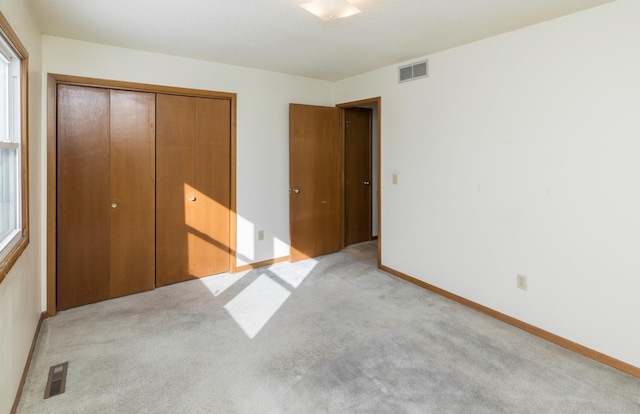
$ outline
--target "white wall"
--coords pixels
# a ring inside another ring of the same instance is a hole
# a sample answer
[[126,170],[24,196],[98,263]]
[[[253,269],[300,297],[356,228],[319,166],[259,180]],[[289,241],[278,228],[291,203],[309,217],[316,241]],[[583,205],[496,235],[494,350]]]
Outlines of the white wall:
[[[47,36],[43,36],[43,74],[51,73],[219,91],[237,93],[237,162],[238,266],[289,255],[288,134],[288,103],[298,103],[333,106],[334,102],[334,83],[227,65]],[[264,241],[257,241],[258,230],[264,230]]]
[[[603,6],[429,56],[430,78],[398,85],[396,65],[336,83],[336,102],[345,102],[382,95],[382,264],[638,367],[640,363],[640,331],[638,327],[640,279],[640,75],[640,24],[640,1],[620,0]],[[529,291],[516,289],[517,273],[528,275]],[[399,174],[399,185],[390,184],[393,171]]]
[[31,14],[27,3],[20,0],[0,0],[0,10],[25,46],[29,54],[29,155],[30,239],[30,243],[0,286],[0,413],[9,413],[12,407],[41,311],[41,282],[44,233],[42,216],[46,213],[40,200],[43,182],[42,158],[44,154],[40,141],[41,129],[40,118],[41,42],[40,31]]

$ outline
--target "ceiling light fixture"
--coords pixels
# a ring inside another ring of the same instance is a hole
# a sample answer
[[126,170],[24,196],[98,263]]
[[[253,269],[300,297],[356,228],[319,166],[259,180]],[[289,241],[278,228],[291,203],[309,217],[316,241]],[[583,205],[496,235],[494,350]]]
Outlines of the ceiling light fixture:
[[299,5],[323,20],[332,20],[351,16],[359,13],[362,11],[346,0],[316,0]]

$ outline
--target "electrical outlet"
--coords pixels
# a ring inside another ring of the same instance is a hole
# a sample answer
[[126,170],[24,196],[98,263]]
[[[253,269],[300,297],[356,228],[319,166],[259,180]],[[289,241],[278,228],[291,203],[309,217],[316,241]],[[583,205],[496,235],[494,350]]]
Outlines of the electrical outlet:
[[527,276],[519,274],[517,276],[517,286],[518,288],[523,290],[527,290]]
[[257,236],[258,241],[260,241],[264,240],[264,230],[259,230]]

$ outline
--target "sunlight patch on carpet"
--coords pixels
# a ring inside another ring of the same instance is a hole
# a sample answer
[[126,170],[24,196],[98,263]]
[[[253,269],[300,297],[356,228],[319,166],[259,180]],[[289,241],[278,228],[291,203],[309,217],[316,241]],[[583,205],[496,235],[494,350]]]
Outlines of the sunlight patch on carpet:
[[205,286],[214,296],[218,296],[234,284],[248,273],[248,271],[233,274],[225,273],[208,277],[202,278],[200,280]]
[[238,324],[249,338],[253,339],[277,311],[291,294],[288,290],[275,281],[263,274],[223,307]]
[[315,267],[318,262],[314,259],[309,259],[299,262],[293,263],[278,263],[270,266],[269,271],[276,275],[280,279],[294,288],[300,287],[300,285]]

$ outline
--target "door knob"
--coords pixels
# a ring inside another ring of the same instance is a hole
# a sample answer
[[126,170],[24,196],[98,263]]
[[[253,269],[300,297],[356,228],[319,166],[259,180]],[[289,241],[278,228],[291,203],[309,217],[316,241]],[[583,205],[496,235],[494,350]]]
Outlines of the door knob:
[[368,185],[366,186],[370,185],[370,181],[364,181],[364,185]]
[[113,202],[112,204],[111,202],[111,207],[112,209],[116,209],[118,206],[119,205],[115,202]]
[[292,191],[294,192],[292,193],[299,194],[300,192],[300,190],[296,188],[295,187]]
[[192,202],[196,201],[196,199],[195,195],[190,195],[188,198],[188,200]]

